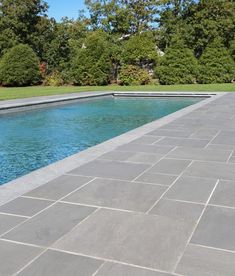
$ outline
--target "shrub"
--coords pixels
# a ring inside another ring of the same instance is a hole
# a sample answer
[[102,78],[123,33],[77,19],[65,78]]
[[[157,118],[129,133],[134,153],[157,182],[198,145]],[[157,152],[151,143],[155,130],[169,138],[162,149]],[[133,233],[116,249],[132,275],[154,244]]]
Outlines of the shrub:
[[43,83],[46,86],[62,86],[64,83],[63,77],[61,73],[58,71],[54,71],[54,72],[46,77]]
[[222,43],[220,39],[216,39],[210,44],[207,47],[202,55],[199,60],[199,73],[197,78],[199,83],[207,84],[212,83],[222,83],[231,82],[234,76],[235,69],[233,60],[229,52]]
[[88,35],[84,42],[83,47],[75,50],[75,54],[72,58],[71,65],[71,75],[74,85],[104,85],[108,84],[109,80],[109,76],[111,69],[109,46],[107,36],[104,32],[100,31],[96,31]]
[[40,80],[39,61],[36,55],[31,48],[27,45],[19,44],[8,51],[3,57],[0,63],[0,82],[5,86],[21,86],[32,85],[37,84]]
[[177,84],[191,84],[196,82],[196,78],[198,66],[197,61],[193,53],[190,49],[186,47],[182,41],[173,39],[170,47],[166,51],[165,55],[160,59],[160,65],[156,69],[155,73],[159,79],[160,84],[168,85]]
[[119,78],[120,84],[125,85],[144,85],[150,83],[151,79],[147,71],[137,66],[131,65],[124,65],[121,69],[119,76]]

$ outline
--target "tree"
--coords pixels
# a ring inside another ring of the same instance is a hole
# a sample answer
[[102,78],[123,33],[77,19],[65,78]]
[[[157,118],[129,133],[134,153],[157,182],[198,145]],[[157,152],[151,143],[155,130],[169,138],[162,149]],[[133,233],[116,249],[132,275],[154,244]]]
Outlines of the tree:
[[91,21],[92,26],[96,29],[101,28],[106,31],[110,33],[127,34],[132,34],[139,33],[143,31],[151,29],[152,25],[156,22],[156,13],[157,9],[156,1],[152,0],[93,0],[86,0],[85,2],[88,9],[90,13]]
[[145,33],[143,34],[131,36],[129,40],[127,40],[124,44],[122,55],[122,59],[123,63],[128,64],[136,65],[142,67],[151,67],[153,68],[155,66],[158,59],[158,55],[153,35],[150,33]]
[[0,65],[0,82],[5,86],[20,86],[33,85],[38,83],[40,79],[39,65],[39,61],[36,55],[31,48],[27,45],[19,44],[8,51],[4,55],[1,60]]
[[106,34],[102,31],[96,31],[88,34],[82,46],[75,49],[73,54],[71,58],[71,76],[74,84],[79,85],[104,85],[108,84],[109,80],[109,76],[111,68],[110,55],[108,39]]
[[[42,44],[48,41],[49,37],[51,34],[50,30],[50,26],[51,22],[47,19],[46,14],[48,6],[44,1],[40,0],[13,0],[0,0],[0,56],[11,47],[20,43],[29,44],[35,51],[38,55],[42,55],[41,50]],[[43,39],[42,43],[39,38]]]
[[156,68],[156,75],[158,76],[160,83],[165,85],[178,84],[188,84],[195,83],[196,79],[197,71],[197,61],[193,54],[193,52],[185,46],[183,42],[176,37],[171,41],[171,45],[166,51],[165,55],[161,59],[160,66]]
[[234,77],[235,71],[235,65],[233,61],[227,48],[223,44],[221,39],[216,39],[211,43],[209,44],[203,53],[199,60],[199,67],[198,82],[203,84],[212,83],[222,83],[231,82]]

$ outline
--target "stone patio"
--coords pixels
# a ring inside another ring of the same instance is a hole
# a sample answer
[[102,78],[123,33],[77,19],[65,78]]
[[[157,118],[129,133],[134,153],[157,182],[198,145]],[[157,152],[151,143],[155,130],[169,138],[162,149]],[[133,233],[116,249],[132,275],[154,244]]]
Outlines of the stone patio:
[[74,169],[60,177],[36,188],[0,207],[0,275],[19,275],[50,276],[54,275],[99,276],[168,276],[178,275],[191,276],[235,276],[235,270],[235,94],[230,93],[207,104],[124,145],[119,146],[95,159]]

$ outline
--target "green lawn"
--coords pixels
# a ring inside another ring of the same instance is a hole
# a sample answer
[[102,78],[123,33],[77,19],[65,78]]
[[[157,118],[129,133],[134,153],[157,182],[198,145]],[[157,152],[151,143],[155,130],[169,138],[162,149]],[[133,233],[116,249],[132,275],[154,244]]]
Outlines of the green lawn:
[[126,87],[114,85],[110,86],[83,87],[70,86],[56,87],[49,87],[37,86],[33,87],[13,88],[0,88],[0,100],[4,100],[11,99],[32,97],[37,96],[56,95],[68,93],[72,93],[90,91],[182,91],[205,92],[235,92],[235,84],[212,84],[206,85],[195,84],[191,85],[175,85],[169,86],[157,85],[135,86],[130,86]]

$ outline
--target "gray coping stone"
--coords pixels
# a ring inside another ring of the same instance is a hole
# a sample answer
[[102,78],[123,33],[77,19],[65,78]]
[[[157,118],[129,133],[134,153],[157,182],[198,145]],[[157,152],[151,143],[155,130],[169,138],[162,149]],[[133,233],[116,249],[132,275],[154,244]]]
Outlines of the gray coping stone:
[[171,151],[174,147],[172,146],[167,146],[151,145],[147,145],[137,144],[132,142],[127,144],[126,144],[117,148],[117,150],[122,151],[137,152],[141,152],[155,154],[166,154]]
[[1,235],[7,231],[11,229],[17,225],[23,222],[27,218],[20,217],[9,215],[0,214],[0,235]]
[[200,246],[189,244],[175,272],[182,274],[182,275],[199,276],[235,276],[235,253],[218,250],[210,248],[207,248]]
[[201,128],[197,130],[196,129],[195,133],[193,133],[190,137],[190,138],[207,139],[211,139],[215,137],[215,136],[219,131],[216,129]]
[[235,209],[218,207],[208,206],[205,211],[194,234],[192,238],[192,243],[213,247],[229,250],[235,251]]
[[170,137],[175,137],[188,138],[194,131],[186,129],[180,130],[163,129],[157,129],[149,133],[149,135],[163,136]]
[[206,162],[195,161],[190,167],[188,167],[184,173],[184,175],[188,176],[203,177],[208,178],[219,179],[235,181],[235,164],[232,163]]
[[151,136],[149,135],[145,135],[141,137],[134,140],[133,139],[133,143],[141,144],[150,145],[160,140],[162,137]]
[[39,198],[43,198],[53,200],[57,200],[68,194],[91,180],[92,180],[92,178],[83,176],[64,175],[52,181],[48,182],[48,183],[37,188],[33,190],[26,194],[26,196],[34,197]]
[[113,208],[130,210],[144,212],[148,210],[160,197],[163,194],[167,187],[162,186],[145,184],[139,183],[116,180],[102,179],[96,179],[78,191],[70,195],[63,200],[65,201],[78,203],[88,205],[93,205]]
[[172,151],[168,156],[170,158],[177,158],[194,160],[207,161],[214,161],[223,162],[227,161],[232,151],[217,150],[215,149],[212,150],[208,149],[193,148],[183,147],[179,147]]
[[189,221],[196,222],[200,216],[204,208],[204,206],[199,204],[190,203],[175,201],[173,200],[161,199],[157,204],[151,211],[150,213],[162,216]]
[[231,207],[235,207],[235,182],[229,181],[225,181],[221,180],[217,186],[215,190],[209,203],[209,204],[222,205]]
[[161,160],[149,170],[148,169],[148,173],[158,173],[167,174],[178,175],[182,173],[190,163],[190,161],[189,160],[185,160],[169,159],[166,158]]
[[176,179],[177,177],[177,175],[157,174],[159,173],[148,173],[148,172],[143,174],[134,181],[141,182],[155,184],[170,186]]
[[210,140],[202,139],[183,138],[167,137],[166,137],[156,143],[155,145],[159,145],[165,146],[169,145],[174,146],[181,146],[188,147],[199,148],[203,148],[208,144]]
[[96,275],[97,276],[170,276],[172,275],[173,276],[173,274],[166,273],[148,270],[146,269],[125,265],[115,263],[107,262],[102,267],[98,272]]
[[79,225],[57,242],[53,247],[60,249],[101,258],[109,259],[160,270],[169,271],[174,267],[180,254],[182,254],[192,230],[192,225],[183,221],[176,220],[165,217],[131,212],[127,212],[102,209],[94,213],[83,223]]
[[165,195],[165,198],[196,202],[202,203],[206,203],[213,190],[215,186],[217,181],[213,179],[208,179],[189,177],[181,176],[168,191]]
[[50,245],[70,230],[76,225],[92,213],[96,208],[66,204],[61,203],[57,203],[41,213],[25,222],[8,233],[2,237],[6,239],[27,243],[39,245],[44,246],[48,246]]
[[100,157],[99,159],[109,160],[120,161],[132,162],[147,163],[153,164],[160,160],[164,155],[162,154],[154,154],[138,152],[134,152],[116,151],[112,151],[110,152],[105,154]]
[[24,276],[81,276],[92,276],[94,272],[98,269],[103,262],[99,260],[77,255],[69,254],[52,250],[48,250],[44,253],[32,263],[28,266],[20,273],[17,275]]
[[0,275],[3,276],[11,276],[21,269],[24,266],[42,252],[42,249],[30,246],[8,242],[0,240],[0,258],[1,262],[0,269]]
[[34,215],[40,211],[52,204],[52,202],[47,200],[35,199],[20,197],[0,207],[0,212],[14,214],[16,215],[29,216],[29,217]]
[[212,144],[216,144],[229,145],[235,146],[235,131],[221,131],[212,142]]
[[132,180],[143,172],[148,168],[150,167],[150,165],[144,164],[131,163],[115,161],[101,160],[95,160],[91,162],[79,167],[69,173],[74,174],[83,175],[97,177],[111,178],[125,180]]

